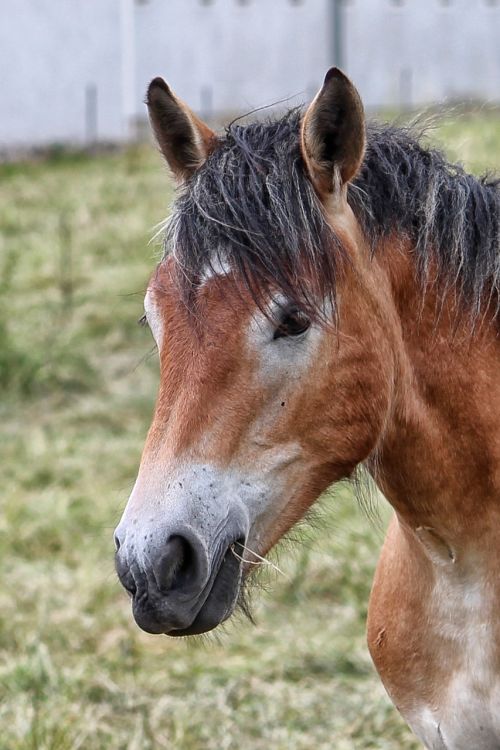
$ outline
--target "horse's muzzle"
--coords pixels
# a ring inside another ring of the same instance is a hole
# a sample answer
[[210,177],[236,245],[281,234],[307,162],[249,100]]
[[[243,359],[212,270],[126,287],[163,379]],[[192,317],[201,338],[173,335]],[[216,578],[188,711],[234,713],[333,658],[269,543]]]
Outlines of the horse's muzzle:
[[245,534],[238,529],[225,528],[218,539],[214,539],[210,549],[191,527],[177,529],[167,537],[163,545],[151,542],[151,547],[146,546],[139,555],[133,542],[121,541],[119,528],[115,534],[116,553],[115,558],[116,569],[121,583],[133,598],[133,615],[139,627],[150,633],[163,633],[173,636],[195,635],[211,630],[230,616],[235,606],[240,589],[242,573],[240,558],[234,554],[234,545],[244,544]]

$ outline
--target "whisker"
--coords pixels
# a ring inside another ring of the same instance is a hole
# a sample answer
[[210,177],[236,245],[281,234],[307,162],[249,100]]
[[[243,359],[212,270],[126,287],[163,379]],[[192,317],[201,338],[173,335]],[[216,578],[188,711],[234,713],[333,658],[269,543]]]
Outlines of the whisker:
[[257,566],[264,564],[268,565],[274,569],[280,574],[287,578],[286,574],[273,562],[263,557],[254,551],[239,542],[237,543],[243,550],[248,552],[258,558],[256,561],[247,559],[241,556],[236,552],[234,543],[230,546],[231,551],[235,557],[244,563]]

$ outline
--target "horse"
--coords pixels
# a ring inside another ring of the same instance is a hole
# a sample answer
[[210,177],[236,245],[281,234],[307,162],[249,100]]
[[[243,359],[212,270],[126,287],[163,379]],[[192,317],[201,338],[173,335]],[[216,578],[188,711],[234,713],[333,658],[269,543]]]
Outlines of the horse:
[[307,511],[328,486],[366,467],[394,510],[375,574],[366,629],[371,656],[390,698],[418,738],[432,750],[498,750],[500,743],[500,533],[500,349],[499,340],[500,236],[500,182],[488,176],[479,180],[429,146],[413,128],[367,123],[358,90],[339,69],[331,68],[311,105],[278,116],[233,122],[217,135],[158,77],[150,83],[146,102],[157,143],[178,184],[178,192],[165,233],[165,253],[150,279],[144,303],[146,319],[158,347],[160,363],[159,391],[137,478],[115,535],[117,573],[132,598],[135,621],[144,631],[179,636],[199,634],[216,627],[234,612],[249,572]]

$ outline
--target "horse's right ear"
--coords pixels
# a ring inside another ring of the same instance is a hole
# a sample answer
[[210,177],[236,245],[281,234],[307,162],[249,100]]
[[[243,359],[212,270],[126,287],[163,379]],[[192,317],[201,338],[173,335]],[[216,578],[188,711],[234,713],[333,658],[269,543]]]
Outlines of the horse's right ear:
[[365,143],[365,120],[363,106],[357,90],[348,78],[337,68],[331,68],[326,75],[323,86],[305,113],[302,121],[301,134],[301,142],[302,154],[310,177],[319,195],[326,195],[353,179],[360,167],[364,155]]
[[216,139],[215,133],[192,112],[182,101],[177,98],[163,79],[158,77],[151,82],[148,88],[146,102],[153,130],[161,151],[175,176],[180,180],[186,180],[201,166],[214,146]]

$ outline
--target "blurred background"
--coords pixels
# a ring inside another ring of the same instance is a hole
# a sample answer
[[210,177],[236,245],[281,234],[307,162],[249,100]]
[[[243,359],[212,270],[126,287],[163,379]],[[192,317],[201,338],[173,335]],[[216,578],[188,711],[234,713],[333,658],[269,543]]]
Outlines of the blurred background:
[[255,595],[255,626],[240,617],[216,634],[190,642],[145,635],[133,623],[129,603],[114,575],[112,533],[133,483],[153,406],[158,375],[155,349],[148,331],[137,326],[147,281],[161,251],[153,229],[168,213],[173,192],[168,173],[150,139],[143,100],[148,80],[161,74],[200,115],[217,124],[253,108],[277,103],[277,109],[310,100],[331,64],[341,65],[358,85],[371,117],[404,120],[427,108],[439,113],[427,138],[476,173],[500,168],[500,0],[0,0],[0,22],[0,414],[0,750],[138,750],[160,748],[187,750],[287,750],[375,748],[412,750],[418,747],[385,695],[366,651],[364,629],[371,580],[389,511],[381,498],[368,514],[348,486],[337,487],[320,500],[316,517],[276,553],[284,575],[269,574]]

